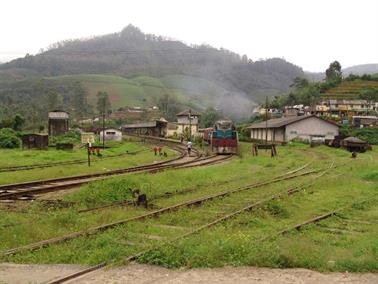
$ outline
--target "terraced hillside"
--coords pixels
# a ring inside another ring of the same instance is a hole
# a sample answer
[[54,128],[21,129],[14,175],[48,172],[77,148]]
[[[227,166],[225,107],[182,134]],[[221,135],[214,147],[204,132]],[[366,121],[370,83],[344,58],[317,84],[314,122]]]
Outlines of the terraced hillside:
[[323,95],[324,98],[335,99],[358,99],[360,93],[365,90],[371,89],[378,90],[378,81],[354,80],[356,81],[344,81],[339,85],[326,91]]

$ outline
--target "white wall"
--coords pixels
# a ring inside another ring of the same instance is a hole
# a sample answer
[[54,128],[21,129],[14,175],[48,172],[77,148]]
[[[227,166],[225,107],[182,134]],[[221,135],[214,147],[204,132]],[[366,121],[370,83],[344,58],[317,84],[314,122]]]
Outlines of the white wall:
[[[268,129],[268,141],[281,142],[290,141],[296,138],[304,140],[310,141],[312,136],[322,136],[326,139],[334,139],[335,136],[339,135],[339,127],[333,124],[327,122],[319,118],[315,117],[311,117],[306,119],[290,124],[285,127],[277,128],[274,129],[274,135],[273,133],[273,129]],[[265,131],[264,127],[259,129],[251,129],[251,138],[259,140],[265,140]]]
[[313,117],[306,119],[290,124],[286,126],[286,142],[297,138],[305,140],[310,141],[312,136],[324,136],[325,139],[332,139],[339,134],[339,130],[338,126],[334,125],[316,117]]
[[[178,123],[181,124],[188,124],[189,126],[189,120],[188,116],[178,116],[177,119]],[[196,116],[192,116],[191,123],[193,125],[197,125],[198,123],[198,117]]]
[[[284,127],[280,128],[268,129],[268,131],[267,140],[271,142],[283,142],[284,140]],[[251,129],[251,138],[253,139],[262,140],[266,140],[265,131],[264,127],[259,129]]]
[[[105,130],[105,141],[122,141],[122,132],[118,130],[114,129],[107,129],[109,130]],[[103,131],[101,131],[100,134],[100,140],[102,143],[103,137]],[[109,132],[115,132],[115,134],[106,134]]]

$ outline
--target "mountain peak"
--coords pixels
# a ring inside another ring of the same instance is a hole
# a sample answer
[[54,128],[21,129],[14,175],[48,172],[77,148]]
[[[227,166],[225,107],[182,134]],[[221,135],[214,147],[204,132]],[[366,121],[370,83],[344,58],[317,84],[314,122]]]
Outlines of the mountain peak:
[[121,37],[133,37],[131,38],[137,37],[144,36],[143,32],[137,27],[131,24],[129,24],[125,28],[124,27],[120,33]]

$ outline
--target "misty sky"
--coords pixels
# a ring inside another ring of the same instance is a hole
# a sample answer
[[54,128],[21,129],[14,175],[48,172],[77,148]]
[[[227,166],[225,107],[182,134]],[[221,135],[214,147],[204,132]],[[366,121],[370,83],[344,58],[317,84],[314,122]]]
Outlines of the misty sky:
[[201,44],[206,43],[216,47],[223,47],[241,54],[246,54],[254,60],[272,57],[281,57],[309,71],[324,71],[332,60],[339,60],[343,67],[367,63],[378,63],[378,0],[243,0],[180,0],[110,0],[102,1],[66,0],[62,1],[44,0],[1,0],[0,5],[0,62],[23,56],[27,53],[34,54],[40,49],[60,40],[85,37],[117,32],[130,23],[140,28],[144,32],[167,36],[189,43]]

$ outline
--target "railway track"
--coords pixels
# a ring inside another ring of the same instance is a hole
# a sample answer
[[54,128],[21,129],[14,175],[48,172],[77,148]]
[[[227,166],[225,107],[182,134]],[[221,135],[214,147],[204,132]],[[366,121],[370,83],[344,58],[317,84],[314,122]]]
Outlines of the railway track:
[[[291,188],[279,193],[274,194],[262,199],[258,200],[248,201],[248,205],[245,205],[241,208],[234,210],[212,220],[178,236],[158,243],[140,251],[132,254],[124,258],[124,261],[127,262],[133,261],[146,254],[147,253],[167,245],[173,245],[180,240],[198,233],[202,231],[210,228],[216,225],[229,220],[245,212],[254,210],[271,201],[288,196],[289,197],[311,186],[313,183],[305,184]],[[89,273],[103,268],[108,266],[108,262],[104,261],[96,265],[87,268],[72,274],[64,276],[58,279],[54,280],[48,283],[53,284],[64,283],[68,281],[72,280]],[[326,173],[330,168],[325,170],[314,179],[320,177]],[[318,220],[329,217],[326,215],[315,220]]]
[[296,173],[304,169],[304,167],[300,167],[297,171],[293,171],[289,172],[288,176],[281,175],[268,181],[260,182],[240,187],[214,194],[209,195],[173,205],[149,212],[145,214],[110,223],[91,228],[86,230],[74,232],[63,236],[41,241],[9,250],[2,252],[2,255],[7,256],[13,255],[22,251],[30,250],[34,250],[54,244],[70,240],[79,237],[92,235],[102,231],[114,228],[121,225],[135,221],[139,221],[158,216],[165,213],[172,212],[178,209],[202,204],[208,201],[221,198],[248,190],[257,188],[271,184],[317,173],[325,169],[312,170],[297,174]]
[[[185,238],[204,230],[226,221],[244,212],[254,210],[258,208],[263,204],[270,201],[278,198],[282,198],[285,194],[281,193],[266,199],[265,202],[262,200],[247,206],[199,227],[189,232],[155,246],[148,249],[132,255],[125,258],[125,262],[133,261],[137,259],[147,253],[164,246],[169,245],[174,245],[178,241]],[[326,219],[336,216],[350,207],[342,207],[317,216],[309,219],[302,222],[289,227],[267,237],[261,238],[254,243],[260,243],[277,237],[283,235],[292,231],[299,230],[308,225],[314,224]],[[65,283],[72,280],[80,277],[90,273],[104,268],[109,265],[107,262],[102,262],[98,264],[87,268],[86,268],[74,273],[53,280],[47,283],[50,284],[58,284]],[[370,200],[364,200],[358,203],[363,203]],[[289,196],[293,193],[288,191],[287,193]]]
[[[294,171],[278,176],[273,180],[262,182],[228,191],[187,202],[169,207],[157,210],[141,216],[130,218],[128,222],[146,219],[153,216],[158,216],[165,212],[171,212],[179,208],[184,207],[201,204],[209,200],[226,196],[230,194],[243,191],[251,188],[258,187],[302,176],[318,173],[325,170],[323,169],[306,171],[306,172],[296,175],[296,173],[304,169],[305,166]],[[302,185],[294,188],[289,188],[286,192],[273,195],[264,199],[247,205],[242,208],[220,217],[178,237],[163,243],[162,245],[165,245],[169,243],[173,243],[178,240],[186,237],[225,221],[249,210],[253,210],[270,201],[279,198],[296,193],[307,187]],[[62,283],[103,267],[108,264],[105,262],[79,272],[51,282],[49,283]],[[69,238],[57,240],[49,244],[40,242],[36,248],[24,247],[19,250],[5,255],[12,255],[18,252],[31,249],[32,250],[36,249],[55,243],[71,239],[73,239],[69,236],[64,236]],[[126,261],[134,260],[152,249],[157,247],[153,247],[127,257]],[[116,222],[111,224],[107,224],[106,227],[102,226],[95,228],[100,231],[123,224],[119,222]],[[90,235],[94,233],[86,231],[81,234],[77,234],[75,237]],[[330,168],[334,167],[332,164]]]
[[[23,165],[6,167],[0,167],[0,173],[7,172],[11,172],[27,170],[50,167],[77,164],[81,164],[86,163],[89,161],[86,159],[79,159],[75,160],[71,160],[58,162],[44,163],[27,165]],[[135,136],[142,139],[154,141],[159,141],[160,143],[171,144],[175,145],[182,144],[177,141],[171,139],[159,138],[144,136]],[[138,150],[136,151],[123,153],[121,154],[109,155],[101,158],[101,160],[106,159],[120,157],[130,155],[134,155],[141,152],[146,151],[148,151],[148,149],[141,149],[143,150]]]
[[67,189],[79,186],[89,182],[104,179],[112,176],[130,173],[134,173],[149,172],[153,173],[168,169],[179,169],[220,163],[230,158],[232,156],[214,156],[202,157],[196,149],[194,152],[196,156],[192,160],[181,162],[179,160],[184,158],[186,154],[184,149],[180,148],[176,148],[181,153],[178,157],[166,161],[162,161],[157,163],[109,171],[107,172],[68,177],[45,180],[13,184],[0,186],[0,200],[3,200],[19,198],[30,198],[32,195]]
[[[88,162],[88,159],[79,159],[75,160],[71,160],[58,162],[47,163],[35,164],[27,165],[23,165],[7,167],[0,167],[0,173],[7,172],[12,172],[28,170],[38,169],[57,166],[61,166],[77,164],[84,164]],[[121,153],[123,154],[110,155],[102,157],[99,159],[101,160],[120,157],[131,155],[134,155],[144,151],[147,151],[149,149],[142,149],[144,150],[140,150],[131,152]]]
[[[174,196],[176,196],[180,194],[186,194],[197,190],[200,188],[197,186],[195,187],[190,187],[185,189],[166,192],[162,194],[154,196],[153,197],[149,199],[149,202],[156,200],[168,198]],[[99,210],[120,206],[131,205],[135,203],[131,200],[125,200],[123,201],[118,201],[113,203],[107,204],[100,206],[91,208],[87,208],[78,210],[78,213],[84,213]],[[310,162],[298,168],[283,174],[277,176],[274,178],[280,178],[286,176],[290,174],[294,174],[306,168],[310,165],[311,162]],[[240,180],[240,178],[236,179],[230,179],[225,181],[221,181],[214,184],[214,183],[205,184],[199,185],[201,187],[209,185],[218,185],[225,184],[236,181],[236,180]]]

